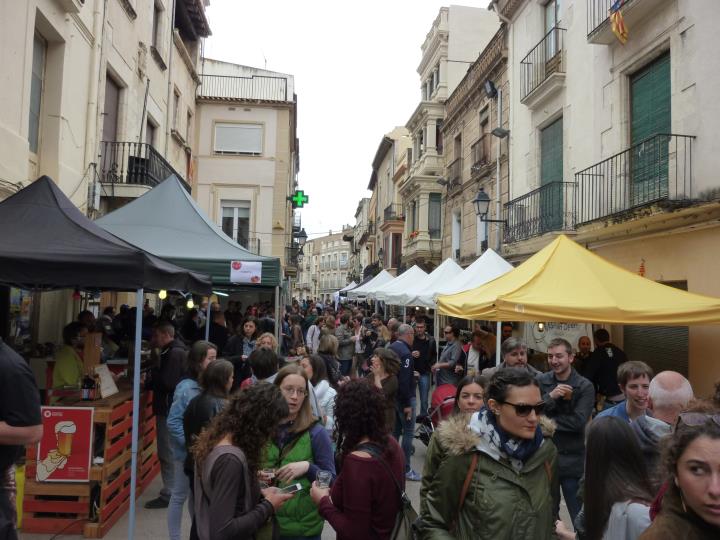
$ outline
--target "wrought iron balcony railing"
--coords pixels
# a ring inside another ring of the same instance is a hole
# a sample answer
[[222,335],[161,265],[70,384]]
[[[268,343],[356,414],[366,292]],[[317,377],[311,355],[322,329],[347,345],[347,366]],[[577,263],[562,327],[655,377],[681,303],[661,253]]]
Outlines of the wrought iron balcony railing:
[[490,163],[491,141],[491,135],[487,133],[481,136],[471,147],[471,176],[474,177],[480,173],[483,169],[486,166]]
[[198,89],[198,97],[211,99],[242,100],[288,101],[288,89],[287,78],[283,77],[261,76],[253,76],[249,77],[212,75],[200,74],[201,83]]
[[101,153],[98,173],[102,182],[115,185],[140,185],[154,187],[172,175],[176,176],[187,191],[191,191],[190,187],[183,178],[152,145],[145,143],[102,141],[101,146]]
[[449,185],[460,185],[462,182],[462,177],[463,161],[462,157],[460,157],[451,162],[449,166],[448,165],[447,180],[449,181]]
[[544,37],[526,56],[521,62],[521,80],[520,95],[522,101],[554,73],[565,73],[565,68],[563,58],[564,41],[566,29],[553,27]]
[[585,223],[606,217],[619,214],[664,200],[689,201],[693,196],[693,165],[692,156],[694,136],[666,134],[657,134],[575,174],[575,180],[578,187],[577,208],[577,223]]
[[390,203],[384,210],[384,221],[400,220],[400,221],[404,220],[403,209],[402,204],[394,203]]
[[504,231],[504,243],[512,243],[553,231],[569,231],[574,229],[576,221],[575,212],[575,183],[561,182],[551,182],[509,202],[504,205],[504,217],[507,221]]

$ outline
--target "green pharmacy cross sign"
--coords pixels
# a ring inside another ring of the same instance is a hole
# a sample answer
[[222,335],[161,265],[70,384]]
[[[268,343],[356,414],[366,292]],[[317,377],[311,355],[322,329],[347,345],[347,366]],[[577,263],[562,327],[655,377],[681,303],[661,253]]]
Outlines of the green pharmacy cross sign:
[[309,196],[305,194],[303,190],[296,190],[294,194],[288,198],[292,203],[292,208],[301,208],[309,202]]

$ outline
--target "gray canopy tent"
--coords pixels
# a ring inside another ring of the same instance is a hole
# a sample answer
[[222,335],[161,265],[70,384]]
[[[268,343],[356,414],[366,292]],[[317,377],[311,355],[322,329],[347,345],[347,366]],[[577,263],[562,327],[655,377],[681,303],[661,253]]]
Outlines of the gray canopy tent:
[[[211,220],[197,204],[175,176],[171,176],[160,184],[140,197],[96,221],[102,228],[124,240],[157,256],[192,270],[211,275],[214,290],[237,291],[274,288],[276,318],[279,314],[279,287],[281,279],[280,259],[252,253],[227,236],[218,225]],[[240,284],[231,282],[231,265],[233,261],[261,263],[261,282]],[[209,323],[205,328],[208,339]],[[276,323],[276,337],[280,325]]]
[[[195,273],[158,258],[116,237],[99,227],[80,212],[49,177],[44,176],[0,203],[0,229],[5,233],[0,236],[0,283],[29,289],[46,290],[83,287],[116,290],[136,290],[136,307],[143,306],[144,289],[158,290],[165,287],[205,294],[211,292],[211,282],[207,276]],[[139,420],[140,368],[142,309],[136,309],[131,450],[131,481],[128,537],[132,539],[134,535],[137,476],[137,464]]]

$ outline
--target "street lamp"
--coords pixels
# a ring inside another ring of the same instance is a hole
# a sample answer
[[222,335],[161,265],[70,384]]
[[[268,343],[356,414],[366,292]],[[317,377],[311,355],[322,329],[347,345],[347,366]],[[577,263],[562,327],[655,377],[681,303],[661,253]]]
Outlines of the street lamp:
[[301,264],[303,261],[304,255],[303,250],[303,246],[301,243],[300,246],[297,256],[297,260],[298,264]]
[[499,220],[487,219],[491,199],[481,186],[473,202],[476,214],[482,222],[495,223],[506,223],[506,220]]
[[383,266],[384,256],[384,251],[382,247],[380,247],[377,254],[378,256],[379,261],[379,265],[382,267]]
[[298,243],[301,248],[305,245],[306,242],[308,237],[306,232],[305,231],[303,227],[300,232],[297,234],[296,239]]

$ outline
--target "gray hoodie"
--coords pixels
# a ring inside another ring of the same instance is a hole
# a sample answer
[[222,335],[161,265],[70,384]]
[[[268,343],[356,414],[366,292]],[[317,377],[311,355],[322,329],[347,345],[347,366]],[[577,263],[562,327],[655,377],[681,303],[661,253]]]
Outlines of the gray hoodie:
[[672,432],[672,426],[665,422],[647,415],[643,415],[630,424],[633,430],[637,436],[648,467],[648,470],[653,487],[658,487],[662,481],[662,475],[659,470],[660,454],[660,440]]

